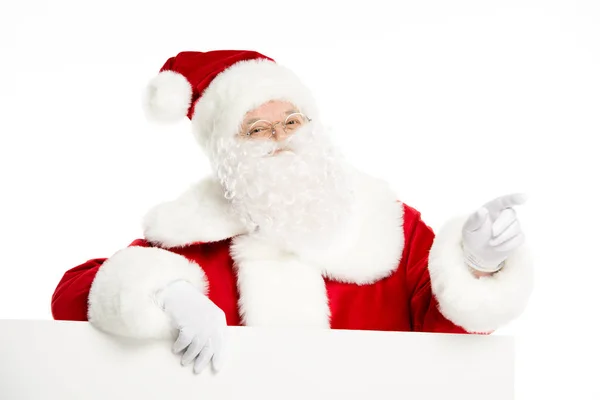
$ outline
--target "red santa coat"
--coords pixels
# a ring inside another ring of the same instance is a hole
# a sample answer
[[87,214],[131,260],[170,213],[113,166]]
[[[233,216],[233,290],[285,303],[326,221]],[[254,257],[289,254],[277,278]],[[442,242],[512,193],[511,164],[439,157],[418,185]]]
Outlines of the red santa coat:
[[176,333],[165,314],[156,304],[155,293],[166,284],[183,278],[196,286],[224,311],[229,325],[301,327],[343,329],[461,333],[488,333],[516,318],[526,306],[533,284],[532,267],[526,246],[521,247],[507,261],[503,269],[491,277],[477,278],[468,269],[462,260],[461,227],[466,217],[459,217],[447,222],[437,236],[422,220],[419,211],[399,201],[384,182],[364,175],[360,180],[359,205],[350,241],[342,252],[316,259],[285,253],[267,244],[259,242],[234,219],[216,181],[207,178],[175,200],[158,205],[149,212],[144,220],[144,238],[136,240],[110,257],[90,260],[66,272],[57,287],[52,299],[52,312],[55,319],[89,321],[107,333],[140,338],[173,338]]

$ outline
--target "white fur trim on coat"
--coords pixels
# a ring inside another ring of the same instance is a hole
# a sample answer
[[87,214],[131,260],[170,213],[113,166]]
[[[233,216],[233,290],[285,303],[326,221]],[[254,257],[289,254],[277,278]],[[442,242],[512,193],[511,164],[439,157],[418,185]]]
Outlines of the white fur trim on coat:
[[470,332],[480,333],[491,332],[515,319],[524,311],[533,288],[533,266],[527,245],[521,246],[507,259],[503,268],[492,276],[476,278],[463,261],[462,246],[462,227],[467,217],[460,217],[446,223],[434,240],[429,257],[429,268],[432,291],[438,301],[441,313],[451,321]]
[[165,247],[176,247],[188,245],[197,242],[213,242],[227,239],[246,232],[242,223],[232,215],[229,204],[224,197],[220,184],[215,179],[207,178],[190,188],[178,198],[172,201],[161,203],[150,210],[144,218],[143,225],[144,235],[147,240]]
[[333,254],[319,256],[315,259],[307,261],[320,267],[324,275],[330,279],[346,283],[367,284],[375,282],[388,276],[398,268],[404,247],[404,208],[386,182],[362,173],[356,173],[356,193],[357,205],[354,217],[338,251]]
[[205,274],[199,266],[180,255],[158,248],[151,248],[132,246],[121,250],[105,261],[99,269],[91,287],[88,300],[88,321],[101,330],[116,335],[135,338],[172,338],[175,332],[171,327],[168,317],[160,307],[155,298],[156,292],[171,282],[178,280],[186,280],[206,294],[208,289]]
[[[398,268],[404,245],[403,220],[403,205],[396,200],[396,196],[385,182],[362,173],[357,173],[356,188],[357,204],[356,213],[350,226],[341,240],[338,251],[332,254],[314,255],[309,259],[299,255],[297,261],[313,266],[330,279],[349,283],[366,284],[374,282],[389,275]],[[228,239],[248,233],[243,225],[231,212],[230,205],[224,197],[219,183],[214,178],[207,178],[191,188],[176,200],[160,204],[152,209],[144,218],[144,234],[146,239],[165,247],[180,247],[199,242],[212,242]]]
[[237,283],[240,297],[238,306],[243,323],[247,326],[276,327],[328,328],[330,313],[325,282],[318,268],[301,262],[298,258],[282,252],[257,240],[251,236],[246,235],[234,239],[232,246],[232,255],[237,274]]

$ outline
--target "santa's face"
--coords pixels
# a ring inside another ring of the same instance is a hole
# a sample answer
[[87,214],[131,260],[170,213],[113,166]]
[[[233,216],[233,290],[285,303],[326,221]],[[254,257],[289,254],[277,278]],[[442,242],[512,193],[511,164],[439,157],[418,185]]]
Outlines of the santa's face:
[[253,233],[286,250],[301,253],[317,253],[325,250],[342,234],[350,215],[354,200],[351,177],[348,167],[329,140],[319,123],[304,115],[291,103],[280,101],[271,101],[247,113],[236,136],[216,138],[209,151],[212,165],[222,185],[227,199],[231,202],[233,210]]
[[309,122],[309,119],[302,113],[292,103],[284,101],[270,101],[247,113],[241,125],[238,135],[249,140],[269,140],[282,141],[286,139],[301,127]]

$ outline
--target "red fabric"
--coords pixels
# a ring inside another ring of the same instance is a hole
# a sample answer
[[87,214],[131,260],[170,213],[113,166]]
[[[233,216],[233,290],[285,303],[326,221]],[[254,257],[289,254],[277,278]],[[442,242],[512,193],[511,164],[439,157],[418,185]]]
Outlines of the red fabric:
[[[443,333],[467,333],[464,329],[447,320],[440,312],[435,298],[432,293],[427,265],[429,250],[434,238],[434,232],[420,219],[420,213],[411,207],[404,205],[404,223],[405,245],[402,258],[397,270],[390,276],[373,284],[365,285],[351,284],[325,280],[330,303],[332,329],[434,332]],[[240,317],[237,305],[239,296],[237,289],[233,262],[229,254],[230,240],[213,243],[202,243],[170,250],[186,257],[201,265],[209,281],[209,298],[225,312],[228,324],[232,326],[240,325]],[[52,311],[55,319],[70,320],[86,320],[87,298],[92,280],[105,259],[94,259],[76,267],[67,272],[59,283],[52,299]],[[145,240],[136,240],[130,245],[149,246]]]
[[51,310],[54,319],[62,320],[87,321],[87,301],[90,287],[97,272],[100,267],[105,260],[103,257],[98,259],[92,259],[66,272],[57,287],[52,297]]
[[273,59],[255,51],[241,50],[217,50],[206,52],[184,51],[168,59],[160,70],[160,72],[168,70],[180,73],[187,78],[193,88],[192,101],[187,114],[188,118],[192,118],[195,103],[216,76],[234,64],[241,61],[255,59],[267,59],[273,61]]

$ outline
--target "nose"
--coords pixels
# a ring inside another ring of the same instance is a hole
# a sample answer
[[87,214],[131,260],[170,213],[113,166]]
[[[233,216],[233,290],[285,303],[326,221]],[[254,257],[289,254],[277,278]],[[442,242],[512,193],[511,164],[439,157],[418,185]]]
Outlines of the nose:
[[275,141],[279,141],[283,140],[289,136],[285,131],[282,124],[281,123],[277,123],[272,126],[272,137]]

